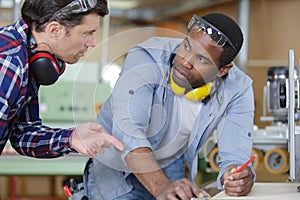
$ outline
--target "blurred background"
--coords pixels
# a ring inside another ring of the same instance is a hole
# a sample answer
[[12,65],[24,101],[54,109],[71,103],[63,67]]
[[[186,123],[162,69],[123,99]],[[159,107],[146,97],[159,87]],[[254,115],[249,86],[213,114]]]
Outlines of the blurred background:
[[[201,16],[213,12],[218,12],[226,14],[236,20],[241,27],[244,34],[245,44],[234,62],[252,78],[255,97],[255,130],[256,134],[253,152],[260,156],[254,163],[258,176],[258,181],[273,182],[286,182],[289,174],[289,162],[287,146],[286,108],[275,113],[267,106],[267,82],[277,81],[268,79],[268,74],[277,73],[277,67],[288,67],[288,51],[294,49],[297,63],[300,53],[299,25],[300,13],[300,1],[296,0],[109,0],[110,14],[102,19],[100,28],[97,32],[97,46],[89,51],[77,64],[67,66],[66,72],[62,75],[56,84],[42,87],[40,93],[40,112],[44,123],[54,127],[72,127],[79,123],[95,120],[97,113],[109,95],[118,76],[127,52],[131,46],[153,36],[174,37],[184,37],[187,24],[194,14]],[[86,158],[82,156],[72,155],[50,161],[27,158],[16,155],[13,149],[8,144],[4,153],[0,158],[0,199],[67,199],[62,188],[62,184],[65,178],[82,174]],[[199,171],[196,183],[204,187],[214,183],[218,170],[218,158],[215,138],[211,137],[199,155]],[[0,0],[0,26],[8,25],[19,18],[22,0]]]

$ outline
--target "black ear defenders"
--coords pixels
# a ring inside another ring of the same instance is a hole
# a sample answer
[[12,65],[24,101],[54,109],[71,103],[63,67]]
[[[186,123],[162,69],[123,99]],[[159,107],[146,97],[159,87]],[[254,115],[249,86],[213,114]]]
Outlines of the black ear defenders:
[[48,52],[44,51],[38,51],[30,55],[29,65],[30,71],[30,72],[37,83],[43,85],[50,85],[54,83],[64,71],[65,69],[65,63],[62,61],[58,59],[53,55]]

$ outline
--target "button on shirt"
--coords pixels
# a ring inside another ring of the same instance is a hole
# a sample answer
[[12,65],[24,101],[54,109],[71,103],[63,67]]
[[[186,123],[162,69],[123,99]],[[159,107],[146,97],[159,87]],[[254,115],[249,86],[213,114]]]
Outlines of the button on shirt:
[[12,145],[17,152],[24,155],[35,157],[42,157],[44,158],[57,157],[72,151],[69,147],[71,134],[73,129],[52,129],[46,126],[43,126],[39,115],[38,93],[39,87],[31,77],[29,72],[28,55],[28,39],[30,32],[28,25],[21,18],[13,24],[0,28],[0,103],[0,155],[9,138]]

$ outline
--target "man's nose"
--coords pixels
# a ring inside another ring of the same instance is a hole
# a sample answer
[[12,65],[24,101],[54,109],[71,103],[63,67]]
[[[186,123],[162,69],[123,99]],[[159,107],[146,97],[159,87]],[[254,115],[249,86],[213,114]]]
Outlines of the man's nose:
[[95,47],[96,45],[96,39],[94,34],[92,35],[90,35],[87,40],[86,42],[86,46],[91,47]]
[[182,63],[184,67],[186,67],[188,69],[192,69],[193,67],[192,63],[193,55],[187,54],[182,57],[183,63]]

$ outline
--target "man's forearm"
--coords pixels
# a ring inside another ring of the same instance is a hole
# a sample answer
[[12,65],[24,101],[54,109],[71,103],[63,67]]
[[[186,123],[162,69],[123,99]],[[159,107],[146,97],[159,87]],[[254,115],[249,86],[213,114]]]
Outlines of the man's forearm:
[[153,155],[151,150],[148,148],[139,148],[129,153],[126,157],[126,161],[128,165],[137,178],[143,185],[153,196],[158,197],[165,189],[171,182],[170,181],[158,164]]

